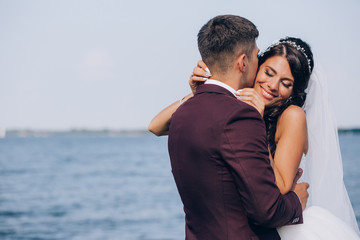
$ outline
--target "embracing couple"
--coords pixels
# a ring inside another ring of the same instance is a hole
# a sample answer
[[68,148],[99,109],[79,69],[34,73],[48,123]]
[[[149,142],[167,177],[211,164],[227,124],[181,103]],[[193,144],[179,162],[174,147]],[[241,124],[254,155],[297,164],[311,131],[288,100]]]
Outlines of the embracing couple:
[[[275,43],[260,54],[256,42],[258,31],[253,23],[242,17],[230,15],[222,15],[212,19],[202,27],[198,35],[198,46],[202,59],[195,68],[190,80],[192,93],[166,108],[153,119],[148,129],[158,136],[168,134],[168,144],[173,175],[183,204],[186,217],[186,239],[192,240],[229,239],[309,239],[359,239],[358,229],[352,208],[342,178],[341,158],[334,127],[328,117],[327,107],[323,92],[323,84],[319,75],[314,73],[314,62],[310,47],[299,38],[285,38]],[[303,171],[299,168],[300,164],[304,171],[303,177],[306,182],[297,183]],[[308,207],[308,189],[310,194]]]

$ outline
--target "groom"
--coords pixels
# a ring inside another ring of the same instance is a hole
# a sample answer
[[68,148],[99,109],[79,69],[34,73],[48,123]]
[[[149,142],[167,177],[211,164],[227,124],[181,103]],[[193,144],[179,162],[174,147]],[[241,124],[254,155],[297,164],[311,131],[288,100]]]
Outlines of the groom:
[[226,15],[215,17],[202,27],[198,35],[198,46],[203,60],[211,70],[213,80],[199,86],[194,97],[185,102],[173,115],[171,119],[168,142],[169,151],[173,175],[184,206],[186,217],[186,240],[239,239],[280,239],[275,228],[285,225],[302,223],[302,211],[305,207],[307,199],[307,184],[298,184],[287,195],[282,195],[275,184],[275,177],[269,161],[265,126],[261,115],[253,108],[235,98],[235,91],[253,85],[258,65],[257,55],[259,51],[255,40],[259,33],[253,23],[239,16]]

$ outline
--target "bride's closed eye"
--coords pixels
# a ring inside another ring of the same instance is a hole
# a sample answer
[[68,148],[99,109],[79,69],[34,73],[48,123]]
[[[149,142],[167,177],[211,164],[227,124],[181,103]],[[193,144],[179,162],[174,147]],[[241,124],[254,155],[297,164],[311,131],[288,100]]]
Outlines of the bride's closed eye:
[[275,76],[267,70],[265,70],[265,74],[270,77],[271,77]]
[[293,85],[291,83],[287,83],[284,81],[282,81],[283,86],[287,88],[289,88]]

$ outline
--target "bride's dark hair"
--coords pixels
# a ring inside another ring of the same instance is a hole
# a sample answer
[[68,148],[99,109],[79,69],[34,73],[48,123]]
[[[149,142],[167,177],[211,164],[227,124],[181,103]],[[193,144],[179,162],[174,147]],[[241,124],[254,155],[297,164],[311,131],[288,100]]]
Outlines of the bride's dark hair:
[[268,106],[266,106],[264,113],[264,119],[266,126],[270,153],[274,157],[276,148],[275,137],[277,122],[279,117],[285,109],[291,105],[302,107],[305,101],[306,97],[305,89],[307,88],[308,82],[314,65],[313,56],[309,45],[300,39],[298,38],[288,37],[280,40],[278,43],[271,46],[262,54],[259,57],[259,66],[263,64],[268,58],[275,56],[284,56],[287,60],[289,64],[291,72],[294,78],[293,93],[289,98],[279,100]]

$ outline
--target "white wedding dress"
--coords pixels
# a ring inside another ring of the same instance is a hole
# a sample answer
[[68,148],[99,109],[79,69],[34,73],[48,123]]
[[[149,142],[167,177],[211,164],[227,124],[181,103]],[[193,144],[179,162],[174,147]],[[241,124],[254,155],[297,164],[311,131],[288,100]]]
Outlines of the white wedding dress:
[[304,170],[304,174],[300,180],[308,182],[310,186],[308,190],[309,196],[307,207],[303,213],[303,224],[285,226],[277,229],[282,240],[338,240],[342,239],[347,240],[360,239],[359,230],[351,203],[346,190],[343,180],[343,173],[342,160],[338,141],[337,126],[329,108],[326,83],[325,77],[315,68],[310,78],[309,85],[307,89],[307,97],[304,107],[307,119],[309,150],[306,156],[303,157],[300,166]]
[[352,228],[339,218],[334,215],[329,211],[317,206],[312,206],[303,211],[303,224],[285,226],[277,229],[280,236],[282,240],[348,240],[356,240],[360,239],[357,233]]

